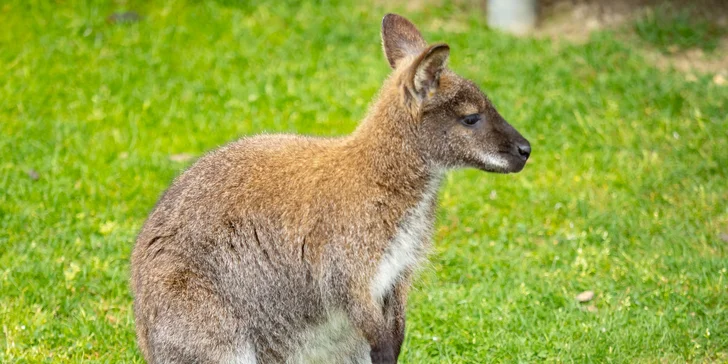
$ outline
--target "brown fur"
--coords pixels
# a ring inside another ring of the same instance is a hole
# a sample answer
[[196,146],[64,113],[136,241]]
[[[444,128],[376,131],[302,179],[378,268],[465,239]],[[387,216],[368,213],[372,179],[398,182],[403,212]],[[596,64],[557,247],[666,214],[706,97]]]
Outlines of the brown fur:
[[[404,337],[404,311],[413,265],[405,267],[381,298],[373,294],[373,282],[386,258],[397,253],[393,239],[412,228],[404,225],[422,203],[426,225],[413,251],[419,260],[427,252],[436,199],[423,200],[423,196],[435,192],[444,169],[459,167],[473,167],[496,172],[516,172],[526,163],[522,150],[529,144],[496,111],[475,85],[444,68],[450,48],[443,44],[428,47],[415,27],[404,18],[388,14],[383,21],[382,37],[385,53],[394,70],[366,118],[352,135],[329,139],[287,135],[245,137],[203,157],[177,179],[159,201],[139,235],[132,256],[132,284],[138,340],[143,354],[150,363],[192,362],[197,363],[242,362],[277,363],[296,361],[308,334],[341,310],[354,331],[341,331],[341,343],[351,336],[366,343],[369,356],[357,357],[356,350],[344,345],[337,362],[395,363]],[[476,113],[483,116],[483,122],[473,126],[462,125],[462,116]],[[500,159],[494,165],[482,156],[490,153]]]

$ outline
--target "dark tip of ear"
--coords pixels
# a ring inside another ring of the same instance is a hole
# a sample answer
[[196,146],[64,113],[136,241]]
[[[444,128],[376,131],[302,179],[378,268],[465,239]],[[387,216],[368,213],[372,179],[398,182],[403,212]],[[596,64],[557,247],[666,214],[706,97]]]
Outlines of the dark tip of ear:
[[393,27],[395,23],[399,22],[403,22],[410,23],[407,19],[397,14],[392,13],[388,13],[383,17],[382,22],[382,32],[386,29]]
[[382,22],[382,28],[384,28],[386,23],[392,22],[395,17],[402,17],[398,15],[392,13],[388,13],[383,17]]
[[436,43],[428,48],[426,57],[433,54],[441,52],[447,52],[449,55],[450,48],[448,44],[444,43]]
[[423,49],[427,46],[421,34],[414,24],[400,15],[389,13],[384,16],[382,20],[382,27],[381,31],[384,51],[389,63],[392,68],[395,68],[397,61],[408,55],[418,54]]

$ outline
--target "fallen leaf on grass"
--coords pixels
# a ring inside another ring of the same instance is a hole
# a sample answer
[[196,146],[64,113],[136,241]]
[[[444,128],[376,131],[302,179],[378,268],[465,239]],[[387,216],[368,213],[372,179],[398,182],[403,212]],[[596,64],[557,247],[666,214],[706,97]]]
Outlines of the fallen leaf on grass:
[[583,303],[591,301],[594,298],[595,294],[593,291],[584,291],[576,296],[575,298],[579,303]]
[[728,233],[724,232],[722,234],[721,232],[719,236],[720,238],[723,242],[728,242]]
[[174,154],[169,156],[169,159],[174,162],[186,162],[194,158],[194,155],[187,153],[181,153],[179,154]]
[[33,169],[31,169],[27,171],[28,176],[31,180],[36,181],[40,178],[39,173]]

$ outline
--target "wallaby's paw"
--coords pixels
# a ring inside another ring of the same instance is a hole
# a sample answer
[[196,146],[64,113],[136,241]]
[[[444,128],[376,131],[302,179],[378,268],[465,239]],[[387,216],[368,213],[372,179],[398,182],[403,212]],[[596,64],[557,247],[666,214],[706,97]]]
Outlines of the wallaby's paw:
[[392,364],[396,363],[396,359],[394,355],[394,350],[390,345],[385,347],[376,349],[372,349],[371,356],[372,364]]

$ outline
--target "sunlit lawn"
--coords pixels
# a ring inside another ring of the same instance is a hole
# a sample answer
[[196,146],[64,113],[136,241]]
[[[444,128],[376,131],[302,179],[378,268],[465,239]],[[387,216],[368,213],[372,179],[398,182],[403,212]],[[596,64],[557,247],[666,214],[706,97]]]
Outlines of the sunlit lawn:
[[[640,56],[639,46],[607,32],[595,34],[585,45],[511,37],[488,30],[477,10],[434,6],[406,13],[431,39],[451,44],[451,68],[479,83],[506,118],[532,142],[534,153],[526,169],[518,175],[495,175],[466,170],[450,174],[442,192],[433,254],[410,297],[404,359],[405,363],[553,361],[578,362],[693,362],[728,361],[728,86],[715,85],[707,74],[689,83],[681,72],[657,70]],[[141,362],[134,338],[128,264],[135,235],[161,192],[197,155],[244,135],[265,132],[291,132],[329,136],[353,131],[389,70],[379,43],[379,23],[384,12],[403,9],[354,2],[324,4],[264,2],[257,6],[241,6],[234,2],[62,2],[9,0],[0,5],[0,362]],[[111,24],[104,19],[113,12],[132,9],[143,16],[139,22]],[[596,292],[595,300],[580,305],[573,297],[586,289]]]

